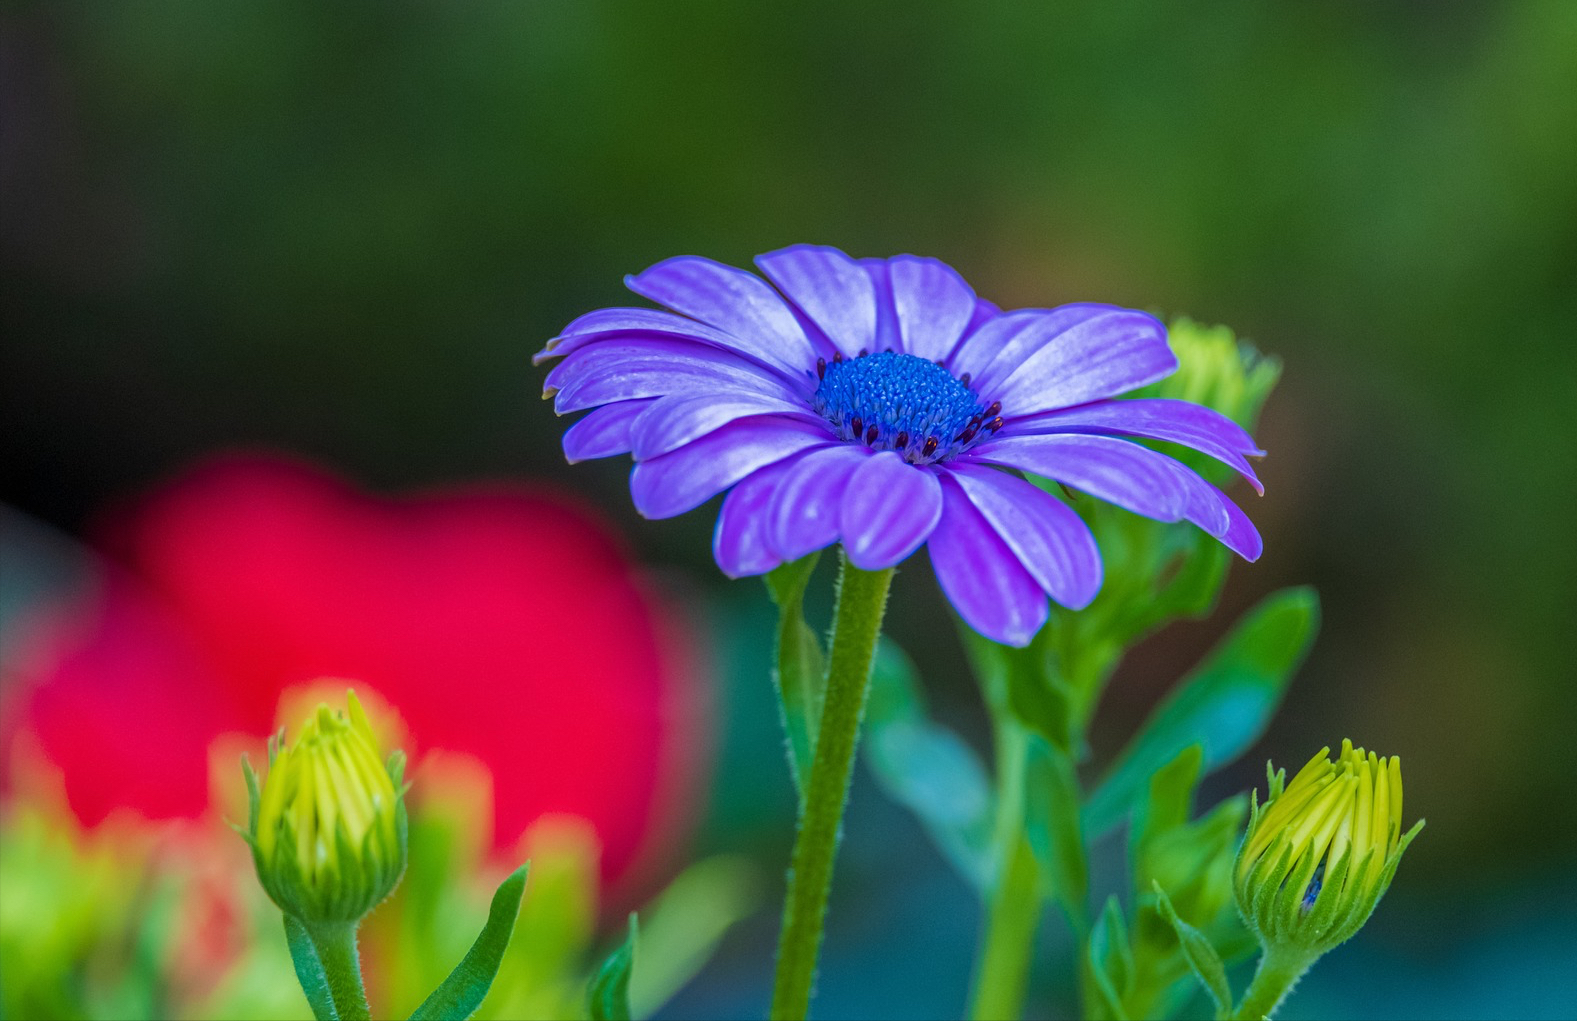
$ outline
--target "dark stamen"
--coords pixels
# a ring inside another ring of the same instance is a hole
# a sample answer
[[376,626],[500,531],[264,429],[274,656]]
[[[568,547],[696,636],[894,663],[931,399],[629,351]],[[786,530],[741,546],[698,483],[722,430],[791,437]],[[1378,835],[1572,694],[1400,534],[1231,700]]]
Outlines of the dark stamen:
[[954,440],[955,443],[966,442],[971,439],[976,435],[976,429],[973,427],[968,427],[957,435]]
[[878,427],[873,424],[868,427],[865,436],[865,441],[867,445],[874,444],[878,434]]
[[834,364],[839,364],[843,362],[843,357],[841,351],[835,353],[833,360]]
[[960,381],[964,386],[968,387],[971,381],[971,373],[966,372],[960,377]]
[[993,434],[1002,428],[1004,424],[1004,420],[1000,417],[996,417],[986,425]]
[[1000,401],[995,401],[986,410],[981,417],[988,418],[995,416],[1001,411],[1002,405]]
[[864,430],[864,426],[863,421],[858,415],[852,418],[851,429],[852,434],[857,438]]
[[826,371],[827,363],[825,357],[819,357],[817,361],[817,373],[819,379],[824,380]]
[[939,440],[933,436],[926,440],[922,450],[922,455],[928,457],[932,455],[939,445]]
[[907,448],[909,441],[909,433],[901,431],[896,438],[896,444],[898,448]]
[[857,356],[862,358],[867,356],[869,352],[868,348],[862,347],[859,351]]

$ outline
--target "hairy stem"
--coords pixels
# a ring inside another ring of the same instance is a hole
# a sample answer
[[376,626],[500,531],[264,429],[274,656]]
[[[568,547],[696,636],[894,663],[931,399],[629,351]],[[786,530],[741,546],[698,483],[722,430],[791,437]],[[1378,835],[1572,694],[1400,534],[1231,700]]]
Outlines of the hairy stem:
[[859,729],[866,704],[871,668],[894,569],[868,572],[842,560],[825,697],[788,877],[771,1013],[772,1019],[801,1019],[806,1016],[818,957],[842,818],[850,782]]
[[1313,962],[1313,957],[1305,954],[1267,949],[1261,958],[1252,981],[1233,1016],[1238,1019],[1250,1019],[1254,1021],[1271,1016]]

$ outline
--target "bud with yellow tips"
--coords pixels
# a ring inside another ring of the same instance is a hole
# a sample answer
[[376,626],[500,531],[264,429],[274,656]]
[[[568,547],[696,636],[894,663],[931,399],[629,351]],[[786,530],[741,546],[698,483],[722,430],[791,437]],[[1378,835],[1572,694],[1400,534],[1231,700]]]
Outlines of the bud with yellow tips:
[[1422,819],[1406,832],[1402,830],[1403,794],[1400,759],[1375,756],[1345,740],[1338,759],[1331,761],[1328,747],[1313,757],[1287,784],[1284,771],[1269,770],[1269,797],[1263,806],[1254,797],[1249,825],[1234,866],[1234,891],[1242,918],[1266,949],[1261,967],[1237,1016],[1266,1017],[1307,967],[1322,954],[1350,938],[1364,925],[1390,884],[1404,852],[1423,825]]
[[394,890],[406,866],[407,819],[403,799],[404,754],[397,751],[384,761],[366,716],[353,691],[347,693],[347,714],[321,704],[307,720],[295,740],[287,744],[283,728],[269,743],[269,770],[260,788],[249,764],[243,763],[250,795],[249,829],[243,834],[251,846],[261,885],[286,914],[309,924],[356,923]]

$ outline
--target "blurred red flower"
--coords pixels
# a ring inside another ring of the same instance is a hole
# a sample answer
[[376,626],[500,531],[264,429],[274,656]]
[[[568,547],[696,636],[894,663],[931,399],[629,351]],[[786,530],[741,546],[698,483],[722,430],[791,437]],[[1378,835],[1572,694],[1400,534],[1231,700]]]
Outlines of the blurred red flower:
[[507,847],[542,813],[570,813],[590,820],[602,839],[604,878],[616,882],[683,817],[698,765],[696,688],[676,636],[638,572],[594,513],[564,498],[513,488],[476,488],[395,501],[368,497],[315,469],[273,458],[231,457],[202,466],[145,499],[112,524],[111,546],[131,571],[106,580],[92,610],[67,618],[60,645],[30,699],[24,723],[63,774],[69,805],[90,826],[123,805],[151,818],[196,817],[208,808],[208,748],[223,733],[267,734],[283,691],[324,677],[347,678],[391,703],[406,727],[413,762],[433,748],[472,754],[493,773],[494,846]]

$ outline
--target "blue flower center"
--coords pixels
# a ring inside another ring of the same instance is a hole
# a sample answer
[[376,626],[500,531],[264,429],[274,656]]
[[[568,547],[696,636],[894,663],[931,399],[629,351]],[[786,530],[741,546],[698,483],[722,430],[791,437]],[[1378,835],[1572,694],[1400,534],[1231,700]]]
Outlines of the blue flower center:
[[910,463],[933,463],[963,451],[982,435],[993,433],[1002,426],[1000,402],[988,406],[968,387],[968,376],[956,378],[940,365],[917,356],[888,351],[845,360],[840,355],[831,362],[818,361],[819,385],[813,397],[813,409],[828,421],[841,438],[880,450],[896,450]]

